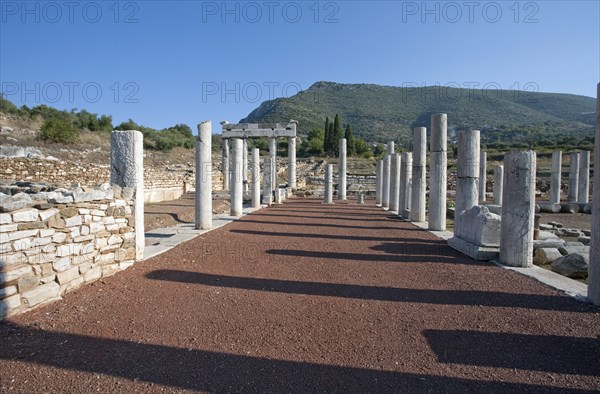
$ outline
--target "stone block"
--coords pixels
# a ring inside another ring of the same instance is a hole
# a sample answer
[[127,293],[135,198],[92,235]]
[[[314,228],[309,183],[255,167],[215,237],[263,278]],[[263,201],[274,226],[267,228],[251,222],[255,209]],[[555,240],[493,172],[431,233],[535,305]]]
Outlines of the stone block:
[[55,282],[51,282],[46,284],[39,286],[32,290],[25,292],[21,294],[21,298],[24,305],[28,307],[32,307],[42,303],[60,299],[60,286]]
[[103,223],[99,222],[93,222],[89,224],[89,228],[90,234],[93,234],[105,230],[105,227]]
[[52,274],[41,278],[40,281],[42,284],[46,284],[52,282],[54,282],[56,279],[56,275],[54,274]]
[[71,203],[74,201],[72,196],[69,195],[57,194],[52,198],[47,199],[50,203],[61,204],[66,204]]
[[64,208],[60,210],[60,216],[65,219],[70,218],[71,218],[78,215],[79,214],[79,210],[77,208],[71,207],[69,208]]
[[23,253],[22,252],[12,253],[7,253],[6,251],[2,251],[0,255],[0,267],[12,265],[25,262],[25,258]]
[[33,229],[35,230],[26,230],[14,232],[9,234],[9,239],[12,241],[21,239],[36,236],[38,233],[38,229]]
[[43,263],[40,265],[42,274],[42,276],[47,276],[52,274],[53,273],[53,269],[51,261],[47,263]]
[[18,226],[18,230],[22,230],[39,229],[44,229],[46,226],[44,222],[36,221],[38,222],[33,222],[19,223]]
[[58,229],[62,229],[65,228],[66,224],[65,220],[58,214],[55,214],[48,219],[48,226],[54,228]]
[[78,255],[81,249],[81,244],[77,244],[73,243],[71,244],[67,244],[58,246],[56,251],[56,255],[59,257],[63,257],[67,256]]
[[123,270],[124,270],[134,265],[134,260],[126,260],[128,261],[123,261],[119,263],[119,267]]
[[95,281],[101,278],[102,276],[102,268],[100,267],[94,267],[85,272],[84,276],[83,277],[85,282],[88,283]]
[[59,272],[63,272],[67,270],[71,267],[71,258],[69,257],[64,257],[62,258],[57,260],[52,263],[52,266],[55,271]]
[[106,216],[106,212],[104,210],[94,209],[90,211],[90,214],[94,216],[100,217],[104,217]]
[[0,224],[8,224],[12,223],[12,216],[9,214],[5,213],[1,213],[0,216]]
[[104,254],[100,254],[94,258],[94,263],[97,265],[105,265],[110,264],[115,262],[115,253],[108,253]]
[[455,236],[476,245],[485,246],[498,247],[500,243],[500,230],[501,220],[500,216],[489,212],[488,208],[484,206],[475,206],[460,214],[460,228]]
[[68,227],[80,226],[83,224],[82,217],[78,215],[69,218],[65,218],[65,226]]
[[13,295],[17,293],[17,287],[14,285],[10,286],[9,286],[2,288],[0,288],[0,299],[2,299]]
[[120,245],[123,241],[123,240],[120,236],[116,235],[111,235],[108,239],[108,241],[107,241],[109,245]]
[[40,283],[39,278],[35,276],[28,276],[26,277],[20,278],[17,285],[18,287],[18,291],[21,293],[31,290],[37,287]]
[[93,261],[87,261],[89,262],[84,262],[79,265],[79,270],[80,274],[84,274],[91,269],[92,269],[93,265]]
[[80,235],[82,236],[77,236],[73,238],[73,241],[77,243],[81,243],[93,240],[95,238],[94,235]]
[[113,275],[118,272],[121,271],[119,264],[110,264],[102,267],[102,276],[105,277]]
[[73,280],[79,277],[79,268],[77,267],[72,267],[64,271],[57,274],[57,280],[60,285],[62,285],[72,281]]
[[0,225],[0,233],[4,233],[16,231],[18,230],[18,224],[2,224],[4,225]]
[[9,310],[13,310],[20,307],[21,305],[21,297],[18,293],[3,299],[1,303],[3,304],[3,308],[5,308]]
[[573,253],[562,257],[554,261],[551,266],[552,271],[553,271],[570,278],[587,278],[588,272],[588,265],[585,260],[583,256],[577,253]]
[[539,265],[544,265],[549,264],[563,256],[557,248],[540,248],[535,250],[534,256],[533,263]]
[[77,289],[79,287],[84,284],[84,278],[81,276],[79,276],[65,284],[61,285],[60,290],[61,294]]
[[[8,233],[0,233],[0,244],[6,244],[4,243],[10,242],[10,237]],[[4,247],[3,250],[4,252]]]
[[100,249],[108,245],[108,238],[96,238],[95,241],[95,247],[98,249]]
[[19,193],[11,196],[5,195],[0,195],[0,212],[10,212],[30,206],[33,202],[28,194],[23,193]]
[[29,238],[24,238],[22,239],[17,240],[12,244],[13,250],[18,251],[25,250],[31,247],[31,239]]
[[103,254],[117,251],[118,250],[120,246],[118,245],[108,245],[101,248],[100,249],[100,253]]
[[12,214],[13,222],[30,222],[39,220],[39,216],[38,211],[37,209],[29,208],[31,209],[26,209],[15,212]]
[[111,216],[107,216],[109,217],[104,217],[102,220],[103,223],[107,225],[114,224],[115,224],[115,218]]
[[454,249],[476,260],[485,261],[493,260],[498,258],[499,254],[499,247],[477,245],[470,242],[454,236],[447,241],[448,245]]
[[55,208],[50,208],[52,209],[43,210],[39,211],[39,214],[40,220],[45,221],[59,212],[59,210]]
[[81,226],[80,232],[82,236],[85,236],[90,234],[90,227],[85,225],[83,226]]
[[578,237],[578,241],[587,246],[589,246],[591,242],[591,238],[592,237],[583,235]]
[[56,232],[52,237],[52,241],[59,244],[65,241],[67,234],[62,232]]

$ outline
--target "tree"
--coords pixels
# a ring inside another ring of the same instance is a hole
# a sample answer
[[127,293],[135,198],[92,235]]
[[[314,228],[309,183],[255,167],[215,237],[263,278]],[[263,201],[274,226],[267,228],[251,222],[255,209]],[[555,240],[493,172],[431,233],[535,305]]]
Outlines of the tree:
[[333,153],[337,156],[339,153],[339,140],[343,138],[344,136],[344,132],[342,128],[341,122],[338,114],[336,114],[334,119],[333,126],[333,136],[332,140],[333,144],[332,149]]
[[326,154],[328,152],[329,144],[329,136],[330,122],[328,117],[326,117],[325,124],[324,132],[323,145],[323,150]]
[[353,156],[356,154],[354,136],[353,138],[352,129],[349,123],[346,126],[344,139],[345,138],[346,139],[347,147],[347,151],[349,156]]
[[334,126],[333,122],[330,122],[329,125],[327,136],[326,145],[325,154],[333,154],[334,150],[333,146],[334,144],[333,142],[335,137],[334,134]]
[[358,156],[365,158],[371,158],[373,155],[373,151],[372,153],[371,147],[365,140],[361,139],[355,139],[354,142],[355,154]]

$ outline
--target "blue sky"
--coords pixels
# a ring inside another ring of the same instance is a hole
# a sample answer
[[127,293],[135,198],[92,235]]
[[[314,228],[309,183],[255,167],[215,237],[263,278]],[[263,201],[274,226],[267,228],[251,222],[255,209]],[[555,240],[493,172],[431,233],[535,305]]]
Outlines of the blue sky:
[[62,109],[78,108],[101,114],[112,114],[115,124],[130,118],[148,127],[161,128],[184,122],[195,130],[201,120],[213,120],[213,131],[219,131],[218,122],[225,119],[233,123],[244,117],[266,99],[292,95],[320,80],[344,83],[371,83],[396,86],[411,85],[441,85],[530,89],[595,96],[595,87],[600,78],[600,9],[598,1],[471,1],[442,2],[430,1],[228,1],[55,1],[1,1],[0,6],[0,88],[17,106],[45,104]]

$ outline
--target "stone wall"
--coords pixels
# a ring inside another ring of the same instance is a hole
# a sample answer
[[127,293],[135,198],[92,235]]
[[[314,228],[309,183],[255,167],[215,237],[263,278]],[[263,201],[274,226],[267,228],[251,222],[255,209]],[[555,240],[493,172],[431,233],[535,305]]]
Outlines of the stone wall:
[[17,193],[11,197],[0,193],[0,319],[58,299],[64,294],[83,285],[111,275],[134,264],[136,248],[135,241],[133,198],[131,191],[105,187],[104,189],[85,192],[81,189],[48,191],[36,193]]

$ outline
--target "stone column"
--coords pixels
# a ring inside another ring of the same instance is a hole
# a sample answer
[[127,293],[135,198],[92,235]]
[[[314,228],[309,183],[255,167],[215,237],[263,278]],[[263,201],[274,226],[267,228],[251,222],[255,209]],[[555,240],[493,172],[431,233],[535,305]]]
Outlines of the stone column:
[[292,189],[297,189],[296,156],[296,137],[289,137],[288,140],[288,187]]
[[339,161],[338,168],[339,172],[338,189],[338,200],[346,200],[347,186],[347,176],[346,172],[347,168],[346,162],[347,156],[347,139],[343,138],[339,140]]
[[549,196],[549,202],[554,204],[560,203],[561,187],[561,180],[562,158],[562,151],[555,151],[552,155],[551,180]]
[[332,204],[333,202],[333,165],[331,164],[327,164],[326,166],[324,187],[324,203],[327,204]]
[[260,208],[260,167],[259,148],[253,148],[252,151],[252,208]]
[[391,169],[390,171],[391,163],[391,155],[388,154],[384,157],[383,162],[383,177],[382,200],[382,206],[385,210],[389,208],[390,185],[390,181]]
[[230,168],[229,145],[229,139],[222,139],[222,166],[223,182],[223,186],[222,190],[226,191],[230,190]]
[[591,246],[590,251],[590,257],[588,271],[588,297],[593,304],[600,305],[600,82],[597,86],[596,117],[596,123],[594,155],[594,180],[592,191],[593,195],[592,200]]
[[271,179],[272,177],[271,186],[272,190],[276,189],[278,185],[277,178],[277,139],[272,136],[269,140],[269,156],[271,159]]
[[395,152],[395,145],[394,141],[388,141],[387,146],[387,154],[389,155],[393,155]]
[[248,147],[247,140],[245,137],[243,140],[243,191],[244,193],[248,192],[249,188],[248,165]]
[[504,264],[517,267],[531,267],[533,259],[533,244],[535,208],[536,153],[532,151],[512,152],[505,154],[504,165],[506,172],[503,187],[503,197],[499,261]]
[[572,203],[576,203],[578,199],[578,191],[579,169],[579,157],[580,157],[579,153],[570,153],[570,164],[569,181],[568,198],[568,202]]
[[399,153],[394,153],[391,157],[391,168],[390,175],[391,181],[390,188],[389,211],[394,212],[399,212],[399,198],[400,188],[401,166],[401,157]]
[[383,160],[377,160],[376,173],[376,205],[380,206],[382,205],[383,183]]
[[434,114],[431,116],[430,157],[430,190],[429,194],[430,198],[429,207],[429,224],[428,226],[430,230],[441,231],[446,230],[447,190],[447,114]]
[[133,189],[134,193],[134,200],[136,260],[142,260],[145,245],[144,230],[144,187],[143,154],[143,136],[141,132],[133,130],[126,131],[112,131],[111,136],[110,167],[111,169],[111,184],[126,188]]
[[401,158],[401,177],[400,182],[399,205],[399,215],[407,219],[405,211],[409,209],[410,205],[411,189],[410,185],[412,176],[412,152],[403,152]]
[[272,204],[273,200],[272,175],[271,177],[273,167],[272,162],[272,157],[268,157],[264,159],[263,170],[264,173],[263,178],[263,203],[269,206]]
[[479,198],[479,204],[482,205],[486,202],[486,192],[487,170],[487,152],[481,150],[480,155],[479,180],[479,192],[478,190]]
[[242,166],[243,156],[243,141],[235,137],[232,141],[232,148],[233,152],[232,163],[233,169],[232,174],[231,195],[230,216],[241,216],[243,208],[243,176],[242,174],[243,170]]
[[503,185],[504,165],[496,165],[494,173],[494,179],[493,192],[494,204],[501,206],[503,201],[502,197],[503,191]]
[[590,162],[590,151],[581,151],[579,157],[578,187],[578,195],[577,202],[585,204],[589,203],[589,184]]
[[411,204],[410,220],[414,222],[424,222],[426,219],[426,210],[425,212],[426,203],[426,128],[422,127],[416,127],[413,132],[413,154]]
[[460,225],[460,216],[464,211],[478,204],[478,198],[480,145],[480,130],[465,130],[458,133],[457,172],[456,196],[455,209],[455,234],[459,233],[457,229]]
[[198,124],[198,140],[196,146],[196,171],[195,176],[196,180],[195,203],[195,229],[204,230],[208,230],[212,228],[212,159],[211,155],[212,147],[212,129],[210,120]]

